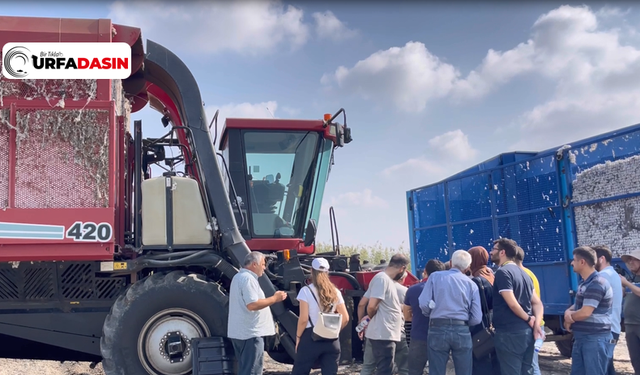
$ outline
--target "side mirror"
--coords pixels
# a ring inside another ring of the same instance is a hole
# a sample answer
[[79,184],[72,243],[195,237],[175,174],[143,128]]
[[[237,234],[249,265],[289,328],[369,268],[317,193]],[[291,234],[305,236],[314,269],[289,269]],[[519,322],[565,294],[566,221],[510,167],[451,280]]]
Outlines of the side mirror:
[[305,230],[305,233],[304,246],[309,246],[313,244],[314,243],[317,230],[316,222],[314,219],[310,219]]

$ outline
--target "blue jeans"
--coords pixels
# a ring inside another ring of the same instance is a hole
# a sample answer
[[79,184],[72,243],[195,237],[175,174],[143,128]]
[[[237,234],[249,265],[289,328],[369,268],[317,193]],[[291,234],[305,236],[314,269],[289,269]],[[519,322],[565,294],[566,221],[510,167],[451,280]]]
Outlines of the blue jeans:
[[538,353],[534,351],[533,357],[532,359],[533,375],[541,375],[541,373],[538,362]]
[[584,333],[573,331],[574,340],[572,352],[572,358],[571,375],[599,375],[606,374],[609,363],[609,359],[612,355],[614,345],[611,341],[613,337],[611,332],[601,333]]
[[257,337],[246,340],[230,339],[232,343],[238,364],[238,375],[261,375],[263,372],[264,342],[263,337]]
[[612,332],[613,339],[616,341],[612,344],[612,348],[611,348],[609,361],[608,368],[606,375],[617,375],[617,374],[614,367],[614,361],[613,354],[620,334]]
[[534,344],[533,331],[530,327],[524,330],[507,331],[496,329],[494,340],[495,349],[500,365],[502,375],[533,375],[533,367],[532,363],[534,351]]
[[[533,371],[533,375],[541,375],[541,373],[538,362],[538,354],[534,349],[533,360],[532,358]],[[541,326],[542,331],[544,332],[544,326]]]
[[453,325],[433,326],[429,327],[428,341],[429,375],[445,375],[450,352],[453,359],[456,375],[472,375],[472,366],[473,360],[471,335],[468,326]]

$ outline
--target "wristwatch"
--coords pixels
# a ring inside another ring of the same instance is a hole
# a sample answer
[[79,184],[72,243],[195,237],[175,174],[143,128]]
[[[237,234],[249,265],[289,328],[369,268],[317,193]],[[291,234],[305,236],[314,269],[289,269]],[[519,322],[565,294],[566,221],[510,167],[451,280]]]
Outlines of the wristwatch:
[[527,323],[529,323],[533,317],[534,316],[530,316],[530,314],[528,320],[527,318]]

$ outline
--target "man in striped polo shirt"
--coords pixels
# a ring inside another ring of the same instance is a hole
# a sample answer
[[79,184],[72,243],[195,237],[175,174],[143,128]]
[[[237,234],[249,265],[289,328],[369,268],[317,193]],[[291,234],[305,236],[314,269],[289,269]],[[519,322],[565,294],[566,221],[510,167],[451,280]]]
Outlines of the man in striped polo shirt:
[[579,274],[583,280],[579,286],[574,305],[565,311],[565,328],[573,332],[574,341],[573,345],[571,375],[601,375],[607,372],[608,364],[613,348],[613,337],[611,331],[611,318],[613,299],[612,287],[605,277],[601,276],[595,269],[596,261],[596,253],[591,247],[581,246],[573,250],[574,259],[571,264],[575,272]]

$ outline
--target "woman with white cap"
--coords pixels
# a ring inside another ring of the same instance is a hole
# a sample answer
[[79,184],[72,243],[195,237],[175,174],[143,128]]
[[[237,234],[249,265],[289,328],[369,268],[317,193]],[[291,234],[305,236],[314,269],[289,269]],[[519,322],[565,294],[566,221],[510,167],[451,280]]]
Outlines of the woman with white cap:
[[[339,358],[341,351],[339,338],[335,337],[348,324],[349,316],[342,295],[330,280],[328,274],[330,267],[328,261],[323,258],[317,258],[312,261],[311,284],[302,288],[297,297],[299,304],[300,311],[297,328],[296,349],[296,356],[291,375],[308,375],[315,363],[319,363],[323,375],[337,375]],[[340,321],[340,326],[332,326],[331,319]]]

